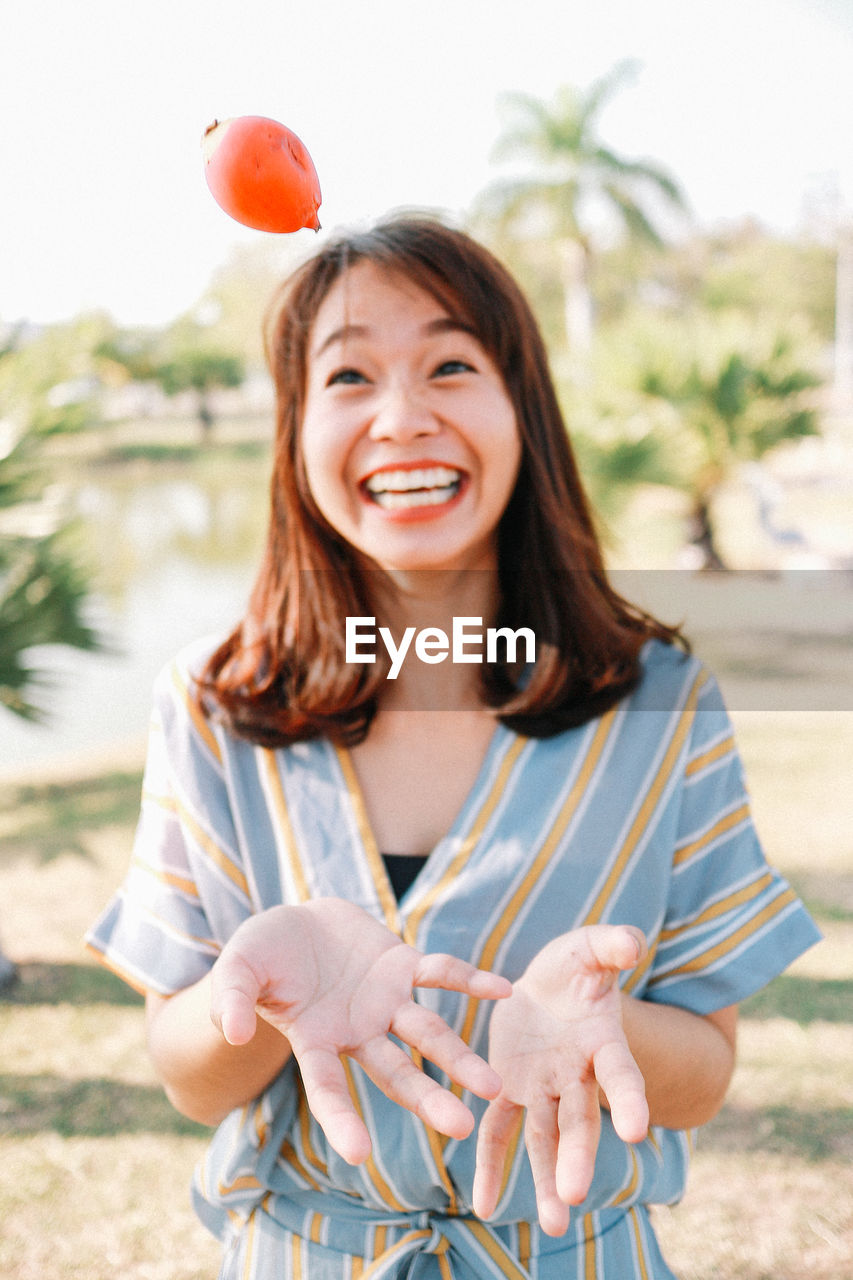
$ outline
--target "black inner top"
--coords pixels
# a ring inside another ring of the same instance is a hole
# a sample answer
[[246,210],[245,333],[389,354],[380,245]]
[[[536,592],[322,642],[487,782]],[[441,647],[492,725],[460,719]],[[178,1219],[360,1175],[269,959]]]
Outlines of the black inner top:
[[382,854],[383,860],[393,890],[398,901],[402,898],[417,876],[425,861],[425,856],[419,855]]

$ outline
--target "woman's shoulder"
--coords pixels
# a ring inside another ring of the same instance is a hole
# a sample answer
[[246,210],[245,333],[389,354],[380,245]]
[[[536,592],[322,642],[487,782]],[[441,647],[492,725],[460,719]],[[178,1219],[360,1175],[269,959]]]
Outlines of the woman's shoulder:
[[227,637],[223,634],[207,634],[184,645],[163,663],[155,679],[155,688],[170,687],[177,680],[189,687],[195,686],[201,677],[211,658]]
[[631,701],[640,708],[646,710],[669,710],[689,699],[706,701],[710,695],[712,699],[718,696],[718,687],[713,673],[700,658],[678,646],[658,639],[650,639],[644,645],[640,654],[641,679]]

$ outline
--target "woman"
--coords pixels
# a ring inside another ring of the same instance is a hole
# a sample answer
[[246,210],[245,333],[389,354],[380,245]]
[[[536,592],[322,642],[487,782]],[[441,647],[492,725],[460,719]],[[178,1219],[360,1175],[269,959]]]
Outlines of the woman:
[[[622,600],[610,587],[533,318],[516,285],[491,255],[467,237],[430,220],[402,218],[327,245],[286,284],[273,311],[268,350],[279,402],[270,525],[261,569],[243,623],[222,643],[186,653],[160,680],[134,868],[89,938],[101,957],[146,992],[149,1047],[170,1098],[184,1114],[219,1127],[194,1184],[197,1212],[226,1245],[221,1276],[588,1276],[671,1277],[650,1228],[647,1205],[677,1200],[686,1181],[687,1130],[708,1120],[722,1103],[733,1065],[737,1002],[769,980],[818,937],[792,890],[765,863],[752,826],[730,726],[712,677],[679,645],[679,634]],[[505,645],[486,662],[474,642],[448,653],[459,620],[466,635],[503,629]],[[513,649],[522,632],[535,638],[535,656]],[[346,646],[354,624],[363,643],[356,661]]]

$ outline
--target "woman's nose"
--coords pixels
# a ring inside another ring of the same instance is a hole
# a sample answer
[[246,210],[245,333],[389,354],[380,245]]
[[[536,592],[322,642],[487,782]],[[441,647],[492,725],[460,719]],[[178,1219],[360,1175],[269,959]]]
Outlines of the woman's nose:
[[403,441],[436,434],[441,428],[440,421],[416,388],[396,383],[385,390],[378,405],[369,429],[371,439],[391,439]]

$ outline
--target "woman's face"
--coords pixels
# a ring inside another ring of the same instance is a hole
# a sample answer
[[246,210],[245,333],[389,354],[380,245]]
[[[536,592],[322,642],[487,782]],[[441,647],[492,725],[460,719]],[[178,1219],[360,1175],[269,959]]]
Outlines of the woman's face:
[[497,525],[513,491],[520,463],[521,445],[514,409],[500,374],[472,332],[454,321],[439,302],[401,274],[389,273],[367,261],[351,267],[333,286],[318,311],[309,341],[305,408],[301,432],[301,449],[310,490],[323,516],[348,543],[379,567],[398,570],[495,568],[497,561]]

